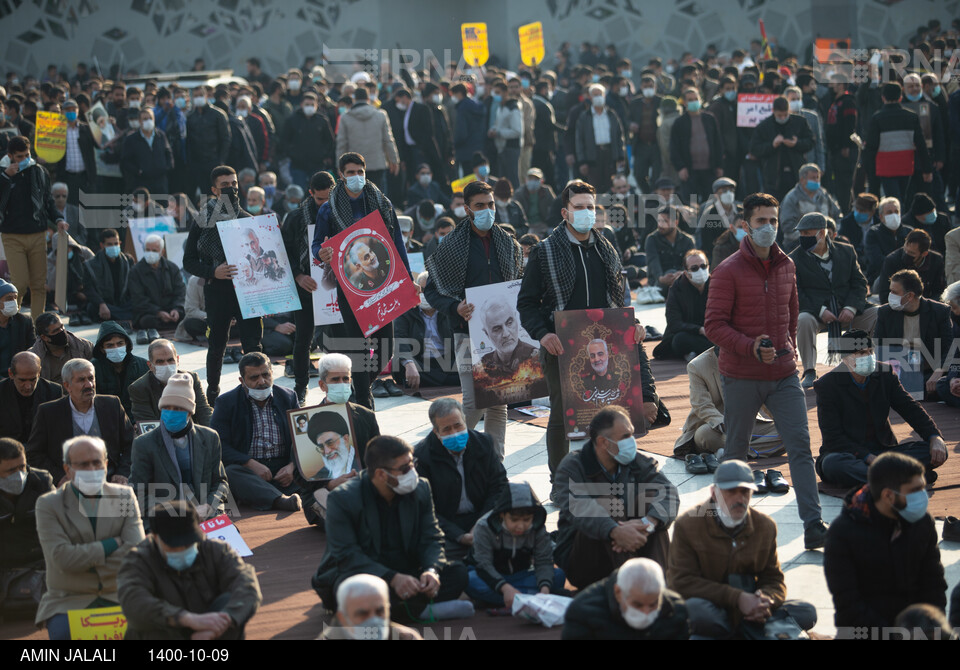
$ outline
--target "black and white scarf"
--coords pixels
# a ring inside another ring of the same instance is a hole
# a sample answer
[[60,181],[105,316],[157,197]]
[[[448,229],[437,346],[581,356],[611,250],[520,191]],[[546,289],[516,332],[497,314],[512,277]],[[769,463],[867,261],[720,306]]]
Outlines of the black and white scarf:
[[[443,241],[425,262],[425,267],[436,286],[440,294],[452,299],[463,300],[464,296],[467,268],[470,251],[472,222],[467,218],[460,222],[452,232],[445,236]],[[502,229],[498,223],[491,227],[492,245],[495,252],[503,280],[510,281],[521,278],[523,271],[523,258],[522,249],[514,237]]]
[[243,218],[251,218],[250,214],[241,208],[236,209],[228,202],[221,198],[210,198],[198,213],[196,220],[201,230],[197,243],[200,260],[215,267],[227,262],[219,233],[216,223],[220,221],[228,221]]
[[[355,223],[350,197],[347,191],[345,180],[341,180],[332,189],[330,197],[331,212],[329,237],[333,237],[347,229]],[[364,186],[360,197],[364,199],[365,211],[369,214],[375,210],[379,211],[389,234],[392,240],[395,215],[392,205],[387,197],[371,182],[367,181]]]
[[[576,270],[571,241],[568,237],[565,223],[560,223],[540,245],[540,270],[548,278],[549,289],[552,293],[555,304],[555,311],[563,311],[574,289],[576,281]],[[607,308],[623,307],[624,290],[620,259],[615,249],[603,235],[593,232],[591,238],[604,263],[607,281]]]

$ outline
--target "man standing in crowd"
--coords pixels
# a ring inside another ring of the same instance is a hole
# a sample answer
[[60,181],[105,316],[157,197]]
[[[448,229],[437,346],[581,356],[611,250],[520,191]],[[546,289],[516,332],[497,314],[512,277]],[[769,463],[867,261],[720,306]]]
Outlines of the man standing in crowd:
[[495,221],[495,203],[493,189],[485,182],[472,182],[464,188],[464,198],[469,220],[456,227],[425,263],[429,276],[424,293],[430,304],[448,317],[454,325],[454,343],[466,416],[466,427],[472,430],[480,419],[484,417],[484,431],[494,438],[496,450],[502,461],[506,436],[507,409],[505,404],[477,410],[473,374],[473,362],[468,331],[468,322],[474,315],[475,306],[465,300],[465,289],[519,279],[523,272],[523,256],[519,243]]
[[791,473],[797,496],[799,514],[804,524],[804,544],[807,549],[822,548],[826,531],[822,518],[806,415],[806,406],[796,368],[796,343],[799,307],[794,264],[776,243],[779,202],[772,196],[760,192],[744,199],[744,225],[747,235],[736,253],[714,270],[706,309],[705,332],[709,340],[720,346],[719,364],[724,386],[726,440],[723,461],[744,460],[757,413],[763,404],[771,412],[787,450]]

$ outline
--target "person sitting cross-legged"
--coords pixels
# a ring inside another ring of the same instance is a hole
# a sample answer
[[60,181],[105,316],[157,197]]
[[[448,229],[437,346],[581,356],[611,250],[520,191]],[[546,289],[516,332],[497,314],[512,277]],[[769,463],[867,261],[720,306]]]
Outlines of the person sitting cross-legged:
[[647,558],[635,558],[629,560],[607,578],[588,587],[579,593],[566,611],[562,636],[564,640],[685,640],[689,638],[689,624],[686,606],[680,595],[666,587],[663,571],[659,564]]
[[[818,420],[823,441],[817,462],[818,472],[823,481],[836,486],[851,487],[866,484],[869,466],[880,454],[890,451],[905,453],[925,463],[927,481],[935,481],[938,475],[932,470],[946,462],[948,453],[939,429],[927,412],[903,387],[889,364],[877,362],[872,339],[866,331],[852,330],[844,334],[840,344],[844,363],[815,383]],[[888,417],[893,408],[922,439],[898,444]]]
[[173,342],[166,339],[159,339],[151,342],[147,349],[147,360],[150,370],[130,385],[128,390],[132,408],[131,419],[135,422],[160,420],[161,414],[159,402],[166,385],[172,376],[179,373],[191,376],[196,406],[192,421],[202,426],[210,426],[213,411],[207,400],[198,376],[194,371],[179,370],[180,360]]
[[467,569],[462,564],[447,562],[443,547],[443,537],[435,515],[430,483],[418,477],[412,447],[398,437],[380,436],[370,441],[366,449],[366,468],[359,475],[334,490],[328,499],[326,552],[312,580],[312,585],[327,608],[335,607],[334,593],[342,582],[353,575],[365,573],[380,577],[390,585],[391,618],[422,619],[431,614],[438,618],[472,613],[472,607],[457,600],[468,584]]

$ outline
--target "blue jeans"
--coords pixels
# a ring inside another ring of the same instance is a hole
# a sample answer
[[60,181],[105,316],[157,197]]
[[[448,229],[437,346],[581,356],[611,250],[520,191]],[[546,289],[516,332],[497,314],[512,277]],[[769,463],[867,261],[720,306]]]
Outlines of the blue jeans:
[[[479,575],[474,566],[469,566],[468,571],[469,579],[466,592],[471,598],[483,604],[498,608],[504,607],[505,603],[501,594],[493,590]],[[522,593],[533,594],[539,592],[537,579],[533,569],[504,576],[505,581]],[[566,581],[566,577],[562,569],[554,566],[554,578],[551,592],[556,593],[563,589]]]
[[62,613],[53,616],[45,622],[50,641],[51,640],[61,641],[65,640],[68,641],[71,639],[68,614]]

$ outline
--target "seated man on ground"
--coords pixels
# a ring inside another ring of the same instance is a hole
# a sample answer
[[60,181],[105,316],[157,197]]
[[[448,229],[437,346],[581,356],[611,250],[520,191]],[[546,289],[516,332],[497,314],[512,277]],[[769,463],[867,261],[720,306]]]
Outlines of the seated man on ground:
[[458,400],[451,398],[441,398],[431,402],[428,413],[433,430],[415,448],[419,474],[430,482],[436,515],[445,539],[445,553],[449,559],[464,559],[474,541],[472,530],[480,517],[492,510],[507,482],[506,472],[497,455],[494,439],[487,434],[467,429],[464,408]]
[[[44,562],[36,525],[36,505],[38,498],[53,489],[53,480],[47,471],[28,467],[23,446],[19,441],[8,438],[0,438],[0,583],[4,584],[5,592],[0,595],[0,615],[13,615],[23,612],[34,614],[39,601],[39,589],[29,588],[35,580],[43,580]],[[24,586],[31,595],[36,594],[37,601],[32,598],[25,601],[20,593]]]
[[897,614],[910,605],[925,603],[944,609],[946,605],[946,584],[934,520],[927,511],[928,500],[923,464],[905,453],[882,453],[869,467],[867,485],[847,493],[841,513],[831,525],[827,534],[823,565],[827,585],[833,598],[838,638],[853,638],[859,627],[893,627]]
[[923,282],[923,297],[934,300],[938,300],[946,287],[945,261],[941,254],[932,250],[930,234],[923,230],[913,230],[907,236],[901,248],[895,250],[886,256],[883,263],[879,281],[878,293],[881,301],[889,300],[890,286],[893,275],[902,270],[914,270]]
[[553,543],[545,527],[547,514],[528,482],[508,484],[502,491],[493,509],[482,516],[471,530],[474,564],[469,567],[469,581],[466,591],[471,598],[485,606],[511,610],[514,598],[518,593],[563,593],[566,578],[562,570],[554,566]]
[[417,276],[416,282],[420,289],[420,305],[402,314],[394,324],[395,348],[399,369],[393,374],[396,381],[401,387],[404,383],[416,393],[422,387],[459,386],[459,378],[454,358],[453,346],[454,336],[449,317],[431,306],[423,292],[430,274],[425,270]]
[[61,474],[63,459],[62,445],[71,438],[85,436],[101,438],[106,445],[107,477],[110,483],[126,484],[130,469],[133,428],[117,397],[95,394],[96,381],[93,364],[85,359],[73,359],[63,366],[64,397],[45,403],[39,407],[26,449],[28,461],[32,466],[44,469],[51,473],[58,485],[69,477]]
[[[840,342],[840,353],[844,356],[842,365],[815,383],[818,421],[823,441],[817,461],[818,474],[825,483],[843,487],[861,486],[867,482],[869,466],[883,453],[891,451],[908,454],[925,465],[927,482],[936,482],[937,474],[934,470],[946,461],[948,453],[939,429],[924,408],[904,388],[889,364],[877,362],[872,339],[864,330],[851,330],[844,334]],[[888,417],[892,408],[922,439],[898,444]]]
[[867,282],[859,266],[856,253],[849,245],[833,242],[829,236],[828,225],[832,220],[815,212],[803,215],[798,222],[799,244],[789,255],[796,267],[799,307],[797,338],[803,369],[802,388],[811,388],[816,380],[817,349],[816,342],[818,333],[828,330],[834,346],[843,329],[854,328],[872,332],[877,316],[877,308],[866,304]]
[[185,341],[196,340],[202,343],[206,342],[207,324],[207,315],[205,310],[204,285],[207,280],[201,277],[191,276],[187,283],[184,304],[184,318],[177,327],[174,338],[179,341]]
[[68,611],[115,606],[120,603],[117,592],[117,574],[124,556],[144,538],[137,501],[132,487],[107,483],[107,446],[100,437],[80,436],[62,442],[62,458],[66,484],[39,498],[36,507],[36,526],[45,561],[47,590],[42,599],[35,620],[38,625],[44,625],[51,640],[70,640]]
[[[192,377],[178,372],[169,379],[159,401],[161,426],[141,435],[134,440],[131,472],[129,483],[136,491],[142,503],[141,509],[151,511],[157,503],[164,503],[174,499],[197,500],[196,512],[203,521],[221,514],[229,494],[226,471],[221,460],[220,438],[215,431],[192,423],[196,408]],[[153,523],[150,518],[145,518],[145,527],[152,527]]]
[[208,403],[198,376],[195,372],[179,370],[179,357],[173,343],[165,339],[157,339],[150,343],[147,350],[149,371],[131,384],[128,390],[132,408],[130,417],[134,422],[151,421],[159,421],[161,416],[159,401],[166,385],[171,377],[176,374],[186,374],[191,377],[196,406],[193,418],[194,423],[204,426],[210,425],[213,410]]
[[220,436],[223,463],[226,467],[230,488],[239,501],[260,510],[272,509],[294,511],[301,509],[300,488],[296,480],[296,467],[291,450],[291,436],[286,411],[300,408],[293,390],[273,385],[271,361],[261,352],[252,352],[243,356],[239,364],[241,385],[219,397],[215,406],[211,426]]
[[37,340],[31,349],[41,360],[41,377],[51,382],[61,383],[61,369],[67,361],[78,358],[89,359],[93,356],[93,344],[86,339],[78,337],[66,330],[58,315],[52,312],[46,312],[37,317],[35,321]]
[[[691,410],[682,429],[682,433],[674,445],[674,457],[686,459],[687,471],[693,474],[703,474],[715,471],[719,465],[717,454],[725,445],[724,403],[723,388],[718,359],[719,347],[715,345],[687,364]],[[762,416],[758,416],[751,434],[750,446],[756,451],[771,453],[780,442],[774,422]]]
[[101,230],[99,237],[100,247],[94,258],[84,264],[84,284],[88,300],[86,308],[88,316],[95,322],[114,320],[131,320],[134,314],[130,306],[129,285],[130,273],[135,264],[134,258],[121,252],[120,236],[116,230],[109,228]]
[[685,640],[689,638],[689,625],[686,606],[679,594],[666,588],[663,570],[659,564],[647,558],[637,558],[629,560],[607,578],[588,587],[579,593],[566,611],[562,636],[564,640]]
[[429,481],[418,478],[412,447],[401,439],[390,436],[378,436],[367,445],[365,471],[332,492],[328,501],[326,552],[311,583],[327,608],[334,606],[334,592],[346,578],[362,573],[373,574],[390,584],[391,616],[422,619],[431,614],[438,618],[471,614],[472,607],[457,600],[468,584],[467,569],[460,563],[448,563],[443,548],[443,536],[436,519]]
[[185,287],[180,268],[162,256],[164,245],[163,238],[158,234],[150,234],[144,241],[144,257],[131,268],[128,285],[130,301],[133,313],[134,328],[147,330],[172,329],[184,318]]
[[133,343],[123,327],[115,321],[107,321],[101,324],[91,360],[96,373],[97,394],[118,396],[128,416],[132,414],[132,404],[129,394],[129,386],[149,371],[149,366],[146,360],[132,353]]
[[665,309],[667,325],[661,342],[654,348],[653,356],[660,359],[674,358],[689,361],[711,347],[712,343],[706,338],[704,329],[705,313],[709,287],[709,266],[706,255],[703,251],[692,249],[683,256],[684,271],[678,276],[670,287],[667,296]]
[[899,357],[910,350],[919,354],[924,383],[924,400],[936,400],[936,385],[948,368],[946,361],[951,352],[953,339],[950,306],[924,297],[924,285],[919,275],[913,270],[900,270],[890,277],[889,303],[879,307],[874,335],[877,344],[889,351],[899,351]]
[[32,347],[35,341],[34,325],[30,317],[19,312],[18,301],[18,295],[16,287],[0,278],[0,370],[8,368],[12,359],[17,353],[28,350]]
[[390,621],[390,604],[389,587],[383,579],[370,574],[358,574],[343,580],[336,592],[337,606],[336,623],[325,627],[319,639],[324,640],[421,640],[422,638],[416,630]]
[[26,443],[30,435],[37,411],[41,404],[62,397],[63,391],[61,385],[40,378],[41,361],[32,351],[24,351],[14,356],[8,370],[9,379],[0,380],[0,437],[12,438],[22,443]]
[[606,406],[595,415],[588,428],[589,440],[580,450],[571,452],[562,460],[555,476],[551,499],[560,512],[555,560],[573,585],[581,589],[606,577],[631,557],[651,558],[662,565],[666,563],[670,542],[667,529],[676,517],[679,504],[678,490],[660,470],[655,460],[637,452],[634,427],[626,410],[618,406]]
[[375,412],[365,407],[349,401],[352,391],[351,379],[352,362],[349,356],[337,353],[327,353],[320,359],[318,386],[326,394],[320,405],[344,404],[350,415],[353,432],[340,416],[332,413],[314,414],[305,428],[310,441],[322,450],[324,468],[310,484],[316,488],[313,492],[313,502],[307,505],[305,513],[312,523],[320,525],[325,517],[329,492],[356,476],[365,467],[364,452],[369,441],[380,434]]
[[710,499],[681,515],[675,527],[667,576],[668,585],[686,599],[691,635],[703,639],[725,639],[744,634],[744,627],[762,628],[767,619],[791,616],[804,631],[816,625],[816,608],[807,602],[786,600],[787,591],[777,555],[777,526],[770,517],[750,507],[750,499],[756,487],[750,467],[744,461],[730,460],[722,463],[716,472]]
[[200,529],[197,512],[189,501],[177,501],[159,505],[149,510],[152,526],[150,535],[130,550],[122,564],[118,576],[118,597],[127,620],[126,640],[243,640],[245,626],[258,610],[262,597],[254,568],[246,563],[228,543],[207,537]]

